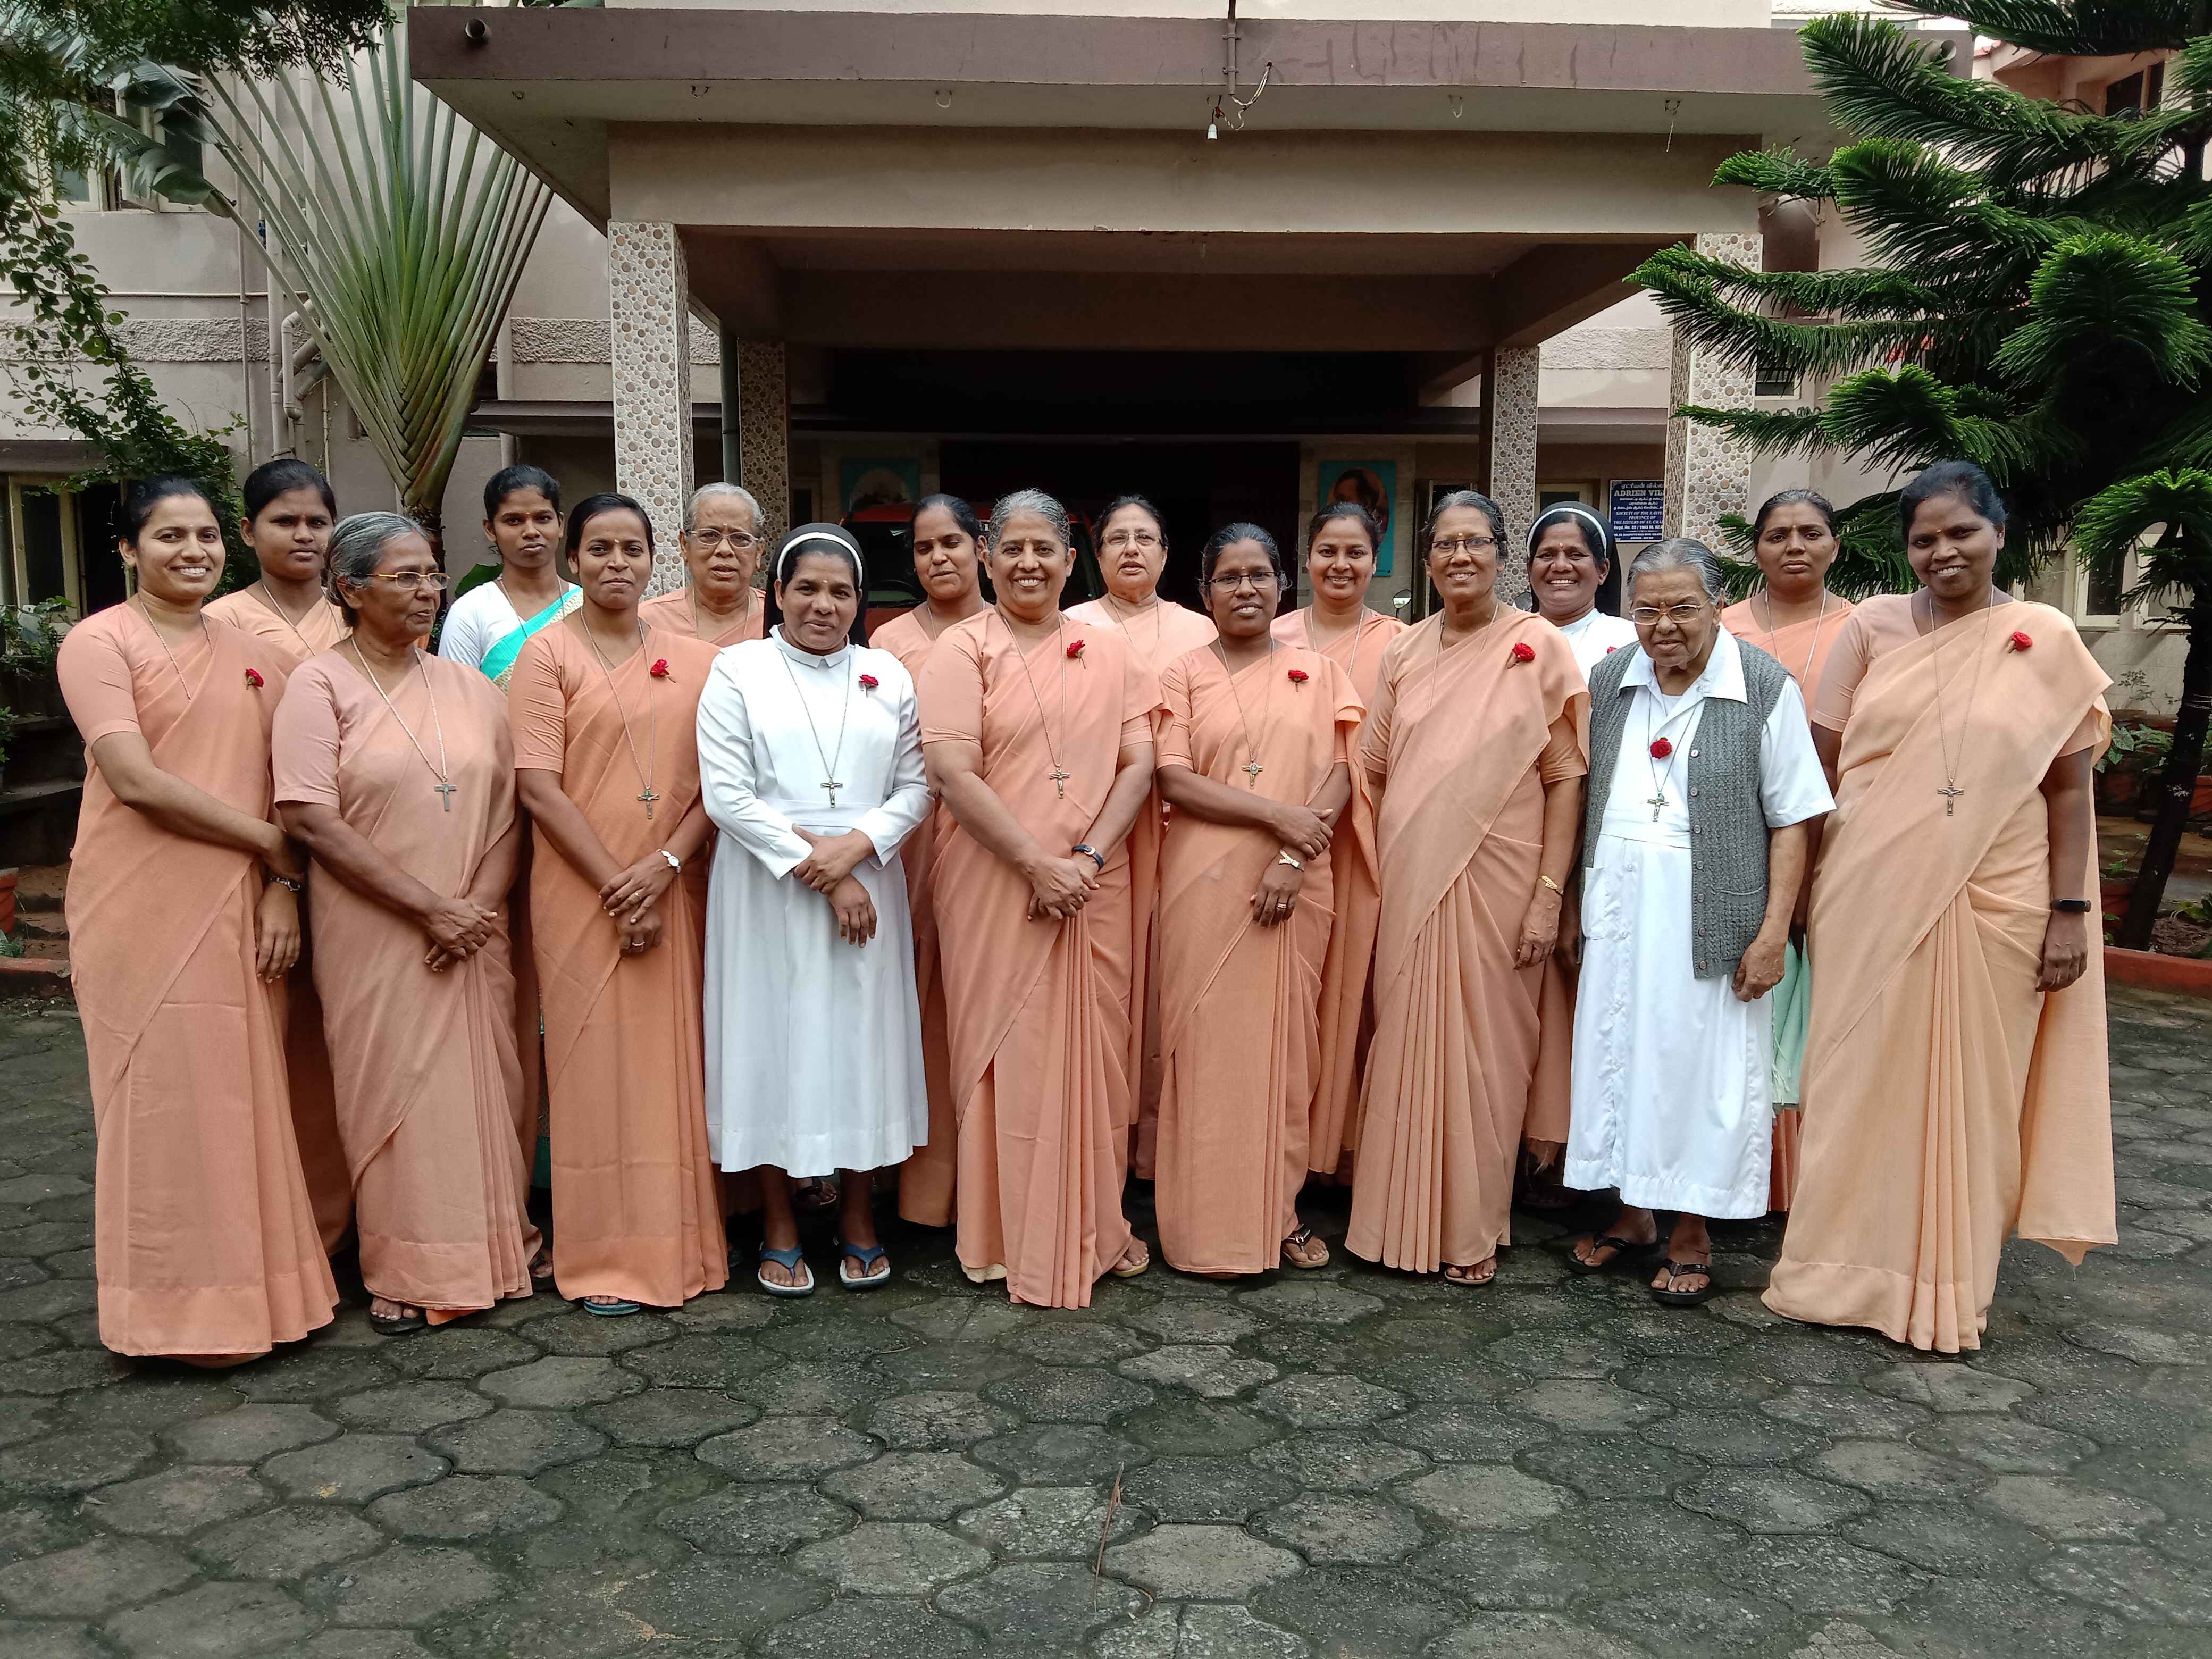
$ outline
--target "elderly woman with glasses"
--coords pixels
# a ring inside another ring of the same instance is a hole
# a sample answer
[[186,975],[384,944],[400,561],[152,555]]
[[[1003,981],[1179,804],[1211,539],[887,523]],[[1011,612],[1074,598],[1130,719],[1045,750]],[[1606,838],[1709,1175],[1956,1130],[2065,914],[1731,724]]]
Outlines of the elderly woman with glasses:
[[[1185,652],[1203,647],[1215,638],[1215,625],[1206,616],[1162,598],[1158,592],[1170,550],[1163,518],[1158,508],[1141,495],[1129,494],[1113,500],[1098,520],[1099,567],[1108,591],[1097,599],[1067,608],[1069,621],[1120,631],[1156,678]],[[1158,858],[1166,807],[1155,789],[1148,812],[1142,814],[1129,842],[1132,900],[1130,1051],[1127,1060],[1138,1120],[1133,1141],[1121,1153],[1145,1179],[1152,1177],[1161,1072],[1161,1015],[1158,980]]]
[[1128,1055],[1130,860],[1124,845],[1150,798],[1158,683],[1119,630],[1073,622],[1058,605],[1073,561],[1066,509],[1040,491],[1022,491],[1000,501],[987,530],[987,555],[997,604],[946,631],[931,654],[920,685],[924,755],[954,825],[940,843],[934,876],[959,1139],[957,1252],[973,1281],[1006,1280],[1012,1300],[1045,1306],[1085,1306],[1102,1274],[1136,1275],[1149,1264],[1121,1210],[1122,1157],[1131,1119]]
[[764,606],[754,586],[764,549],[764,516],[753,494],[735,483],[713,483],[697,488],[688,504],[679,544],[689,576],[683,587],[641,602],[638,615],[647,628],[695,638],[718,647],[763,636]]
[[1507,1242],[1513,1177],[1524,1133],[1534,1143],[1565,1140],[1565,1123],[1531,1120],[1531,1087],[1540,1049],[1545,964],[1554,947],[1577,833],[1587,757],[1588,692],[1569,644],[1547,621],[1500,603],[1494,587],[1505,526],[1497,504],[1474,491],[1455,491],[1439,501],[1425,531],[1428,574],[1443,609],[1392,641],[1361,737],[1358,761],[1376,795],[1382,903],[1374,990],[1378,1024],[1370,1052],[1347,1248],[1361,1257],[1470,1286],[1493,1281],[1498,1249]]
[[1726,584],[1717,559],[1699,542],[1676,538],[1647,548],[1630,569],[1626,587],[1639,645],[1602,658],[1591,672],[1591,781],[1585,812],[1581,925],[1587,945],[1574,1031],[1571,1126],[1563,1178],[1577,1190],[1619,1189],[1623,1208],[1610,1229],[1575,1244],[1571,1266],[1589,1273],[1644,1257],[1658,1239],[1654,1209],[1677,1216],[1651,1294],[1666,1305],[1694,1306],[1713,1294],[1708,1218],[1753,1218],[1767,1212],[1771,1126],[1767,994],[1781,979],[1790,923],[1806,867],[1810,823],[1832,807],[1796,684],[1774,658],[1732,637],[1718,621]]
[[489,678],[471,668],[420,651],[447,580],[422,532],[410,519],[377,512],[343,521],[331,538],[328,581],[352,629],[343,645],[311,659],[292,675],[272,735],[276,800],[285,825],[313,854],[310,893],[315,975],[334,1072],[339,1133],[352,1176],[362,1279],[373,1297],[371,1323],[387,1334],[417,1330],[531,1291],[537,1233],[526,1217],[526,1168],[515,1132],[523,1080],[516,1040],[506,903],[520,840],[507,701]]
[[1274,542],[1260,526],[1237,522],[1216,533],[1202,554],[1201,572],[1219,638],[1171,663],[1162,684],[1169,715],[1158,748],[1160,791],[1176,811],[1162,850],[1160,963],[1164,1059],[1156,1194],[1162,1247],[1169,1263],[1185,1272],[1220,1276],[1325,1266],[1329,1250],[1298,1218],[1295,1201],[1307,1171],[1308,1114],[1319,1073],[1319,1005],[1332,926],[1332,833],[1351,793],[1350,748],[1363,708],[1345,670],[1312,648],[1279,641],[1269,630],[1285,580]]

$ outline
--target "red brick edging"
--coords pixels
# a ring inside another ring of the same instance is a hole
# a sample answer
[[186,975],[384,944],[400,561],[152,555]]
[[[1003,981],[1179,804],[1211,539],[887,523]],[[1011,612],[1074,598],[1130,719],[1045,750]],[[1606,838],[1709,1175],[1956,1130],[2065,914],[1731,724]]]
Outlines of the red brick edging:
[[2109,945],[2105,947],[2105,967],[2107,981],[2212,998],[2212,959],[2177,957]]
[[0,997],[21,996],[69,998],[73,996],[67,960],[64,959],[33,957],[0,957]]

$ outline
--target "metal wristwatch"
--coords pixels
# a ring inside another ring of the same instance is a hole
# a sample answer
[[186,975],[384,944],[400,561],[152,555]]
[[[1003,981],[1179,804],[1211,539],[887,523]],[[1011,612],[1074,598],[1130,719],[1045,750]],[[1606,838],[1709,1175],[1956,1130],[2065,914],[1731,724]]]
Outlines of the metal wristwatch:
[[665,860],[672,869],[680,874],[682,868],[682,861],[673,854],[664,848],[657,849],[659,856]]
[[1298,871],[1303,872],[1303,862],[1293,855],[1287,850],[1280,850],[1276,862]]
[[269,878],[270,882],[283,888],[296,896],[304,893],[304,881],[289,878],[272,872]]

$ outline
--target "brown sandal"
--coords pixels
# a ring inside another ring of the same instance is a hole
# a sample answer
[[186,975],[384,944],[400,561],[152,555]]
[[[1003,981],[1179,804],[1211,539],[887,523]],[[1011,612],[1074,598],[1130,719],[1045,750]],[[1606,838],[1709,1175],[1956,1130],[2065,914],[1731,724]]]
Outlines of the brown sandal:
[[1312,1226],[1302,1224],[1281,1242],[1281,1254],[1284,1263],[1291,1267],[1302,1270],[1315,1270],[1327,1266],[1332,1258],[1326,1243],[1322,1243],[1322,1253],[1319,1260],[1304,1259],[1292,1252],[1317,1241]]

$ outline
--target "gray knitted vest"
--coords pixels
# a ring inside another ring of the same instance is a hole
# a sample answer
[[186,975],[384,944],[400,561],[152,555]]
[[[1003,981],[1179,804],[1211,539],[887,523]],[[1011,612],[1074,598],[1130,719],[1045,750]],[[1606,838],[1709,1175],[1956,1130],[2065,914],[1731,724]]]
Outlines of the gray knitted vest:
[[[1710,979],[1730,976],[1765,920],[1769,835],[1760,797],[1761,734],[1788,675],[1777,661],[1759,648],[1738,640],[1747,701],[1707,698],[1685,761],[1692,843],[1692,957],[1695,978]],[[1623,682],[1641,647],[1615,649],[1591,670],[1590,757],[1584,833],[1584,867],[1592,863],[1617,761],[1636,697]]]

